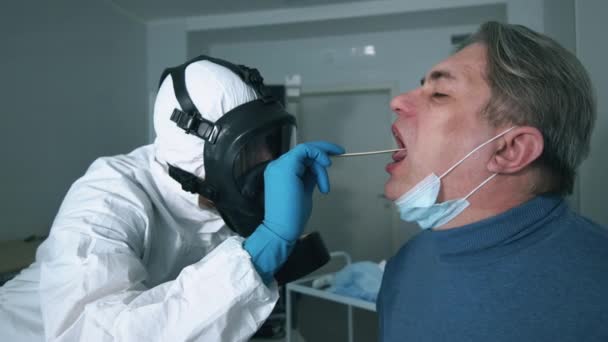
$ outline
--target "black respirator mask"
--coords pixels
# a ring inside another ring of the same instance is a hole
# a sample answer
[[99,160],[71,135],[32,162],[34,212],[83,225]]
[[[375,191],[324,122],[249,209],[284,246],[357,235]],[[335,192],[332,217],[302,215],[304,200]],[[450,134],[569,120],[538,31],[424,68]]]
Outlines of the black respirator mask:
[[[179,66],[166,69],[161,76],[160,85],[167,76],[172,76],[174,92],[182,110],[175,108],[170,119],[187,134],[193,134],[205,141],[204,154],[205,180],[169,164],[169,175],[181,184],[185,191],[201,195],[212,202],[229,228],[244,237],[249,236],[262,223],[264,215],[264,171],[268,163],[289,150],[292,136],[296,124],[294,117],[285,111],[281,103],[270,95],[263,83],[263,79],[257,70],[241,65],[235,65],[223,60],[205,56],[199,56]],[[189,64],[204,60],[223,66],[236,74],[241,80],[254,89],[259,99],[242,104],[227,112],[214,123],[203,117],[192,101],[186,88],[185,75],[186,68]],[[324,264],[329,260],[329,255],[318,233],[314,233],[298,241],[289,259],[276,276],[279,282],[291,281],[313,271]]]

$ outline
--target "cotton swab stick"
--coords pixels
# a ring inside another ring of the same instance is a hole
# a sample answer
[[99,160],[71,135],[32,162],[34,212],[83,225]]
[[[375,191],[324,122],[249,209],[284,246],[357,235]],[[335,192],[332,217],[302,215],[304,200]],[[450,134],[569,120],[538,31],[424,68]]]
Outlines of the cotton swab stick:
[[339,155],[334,155],[331,157],[344,157],[361,156],[368,155],[385,153],[389,153],[398,151],[405,150],[405,148],[400,148],[398,149],[381,150],[377,151],[362,152],[352,153],[347,153]]

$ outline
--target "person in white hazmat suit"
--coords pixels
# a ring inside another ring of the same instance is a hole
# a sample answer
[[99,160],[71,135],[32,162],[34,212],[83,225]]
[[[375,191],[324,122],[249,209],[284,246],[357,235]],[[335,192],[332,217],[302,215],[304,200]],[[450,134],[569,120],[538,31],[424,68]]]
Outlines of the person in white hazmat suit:
[[[208,198],[186,192],[169,174],[169,165],[205,180],[206,170],[204,152],[207,142],[192,134],[187,134],[169,118],[180,108],[171,75],[162,80],[154,106],[154,123],[156,138],[152,145],[140,147],[128,154],[97,159],[67,193],[47,239],[38,249],[35,262],[0,289],[0,341],[246,341],[253,335],[271,312],[278,298],[277,286],[272,276],[288,257],[310,214],[312,189],[317,185],[323,193],[329,190],[326,169],[329,165],[329,155],[343,153],[339,146],[323,142],[301,144],[269,164],[264,173],[265,208],[263,222],[246,239],[230,229]],[[184,84],[191,100],[206,121],[215,122],[232,109],[257,99],[259,94],[232,71],[208,60],[199,60],[183,67]]]

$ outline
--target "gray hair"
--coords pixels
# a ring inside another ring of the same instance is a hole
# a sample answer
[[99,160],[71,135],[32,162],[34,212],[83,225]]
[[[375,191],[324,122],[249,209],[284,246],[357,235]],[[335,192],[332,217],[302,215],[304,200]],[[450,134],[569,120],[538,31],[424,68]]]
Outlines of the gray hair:
[[591,136],[596,116],[596,104],[592,85],[586,70],[575,56],[550,38],[519,25],[512,25],[493,22],[486,22],[459,49],[475,43],[481,43],[487,47],[487,66],[486,75],[491,91],[491,98],[482,114],[496,127],[508,124],[534,126],[542,133],[544,140],[544,149],[539,159],[534,163],[543,169],[543,185],[534,191],[556,193],[564,195],[572,193],[577,168],[589,153]]

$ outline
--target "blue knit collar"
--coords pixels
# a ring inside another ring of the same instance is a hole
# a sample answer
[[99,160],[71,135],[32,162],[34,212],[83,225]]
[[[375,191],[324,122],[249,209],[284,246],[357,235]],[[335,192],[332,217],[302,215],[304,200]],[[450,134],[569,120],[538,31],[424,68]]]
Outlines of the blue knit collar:
[[463,226],[446,230],[435,230],[427,232],[435,242],[437,252],[441,255],[449,255],[465,253],[469,254],[478,251],[491,249],[493,247],[510,245],[525,236],[531,234],[559,215],[563,215],[567,209],[567,205],[561,196],[538,196],[521,205],[496,216]]

